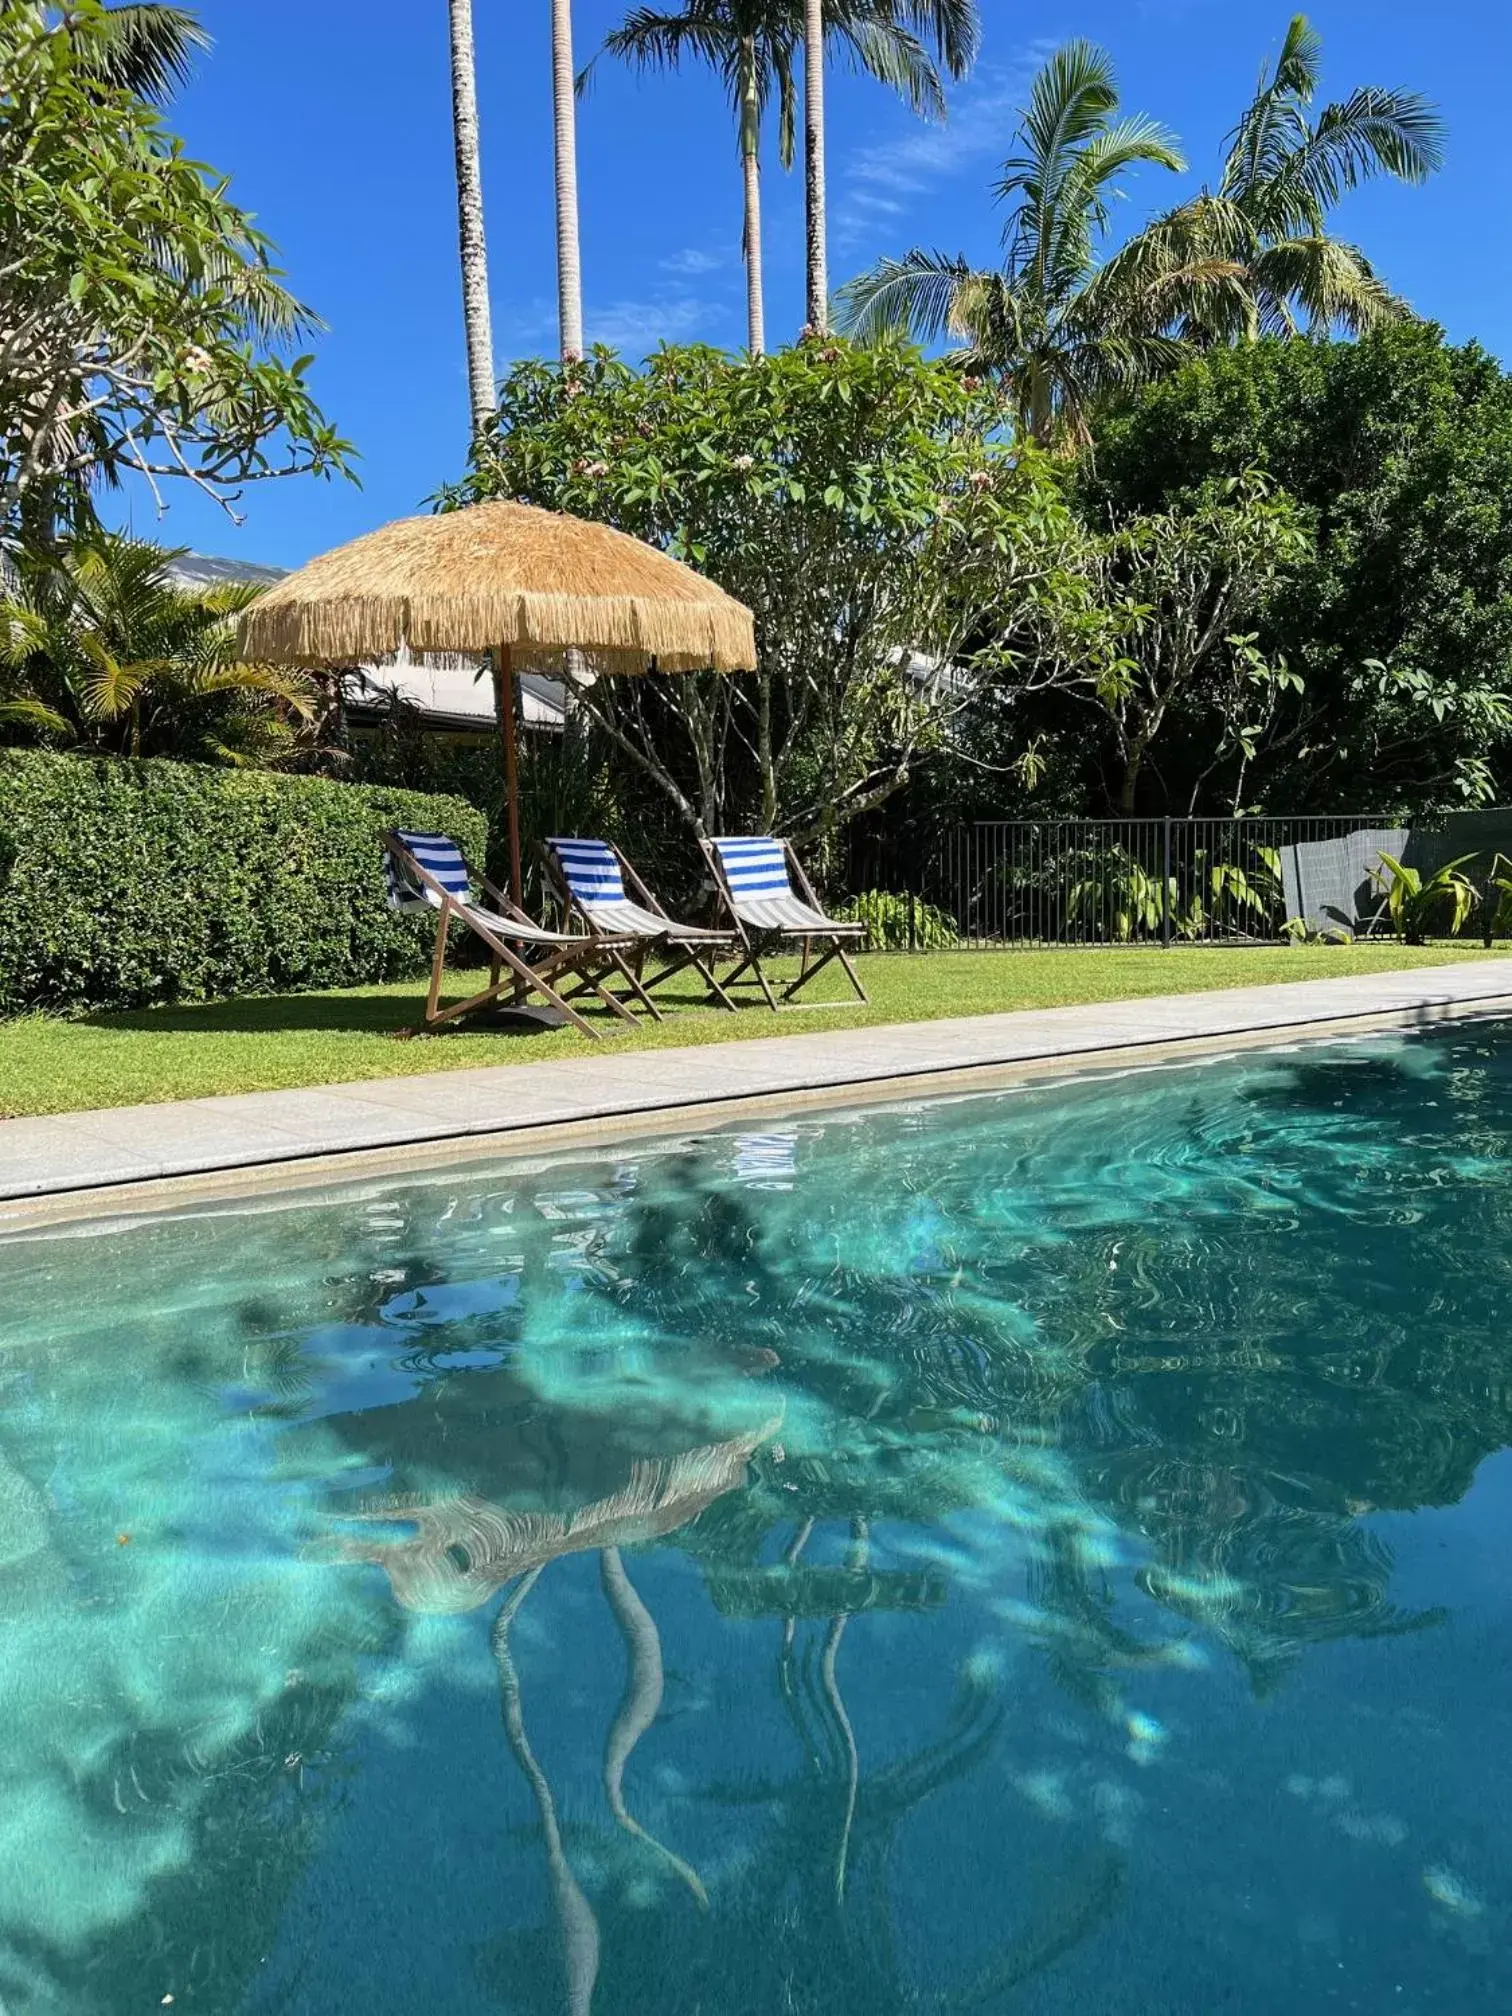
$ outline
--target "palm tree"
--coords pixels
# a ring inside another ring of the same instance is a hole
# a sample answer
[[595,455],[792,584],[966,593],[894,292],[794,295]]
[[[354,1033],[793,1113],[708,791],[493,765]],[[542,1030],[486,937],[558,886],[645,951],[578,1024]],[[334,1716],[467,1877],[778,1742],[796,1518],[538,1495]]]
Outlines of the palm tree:
[[213,761],[272,764],[304,752],[319,709],[319,686],[309,676],[241,663],[235,652],[235,618],[263,584],[235,582],[207,590],[185,589],[172,578],[179,553],[106,532],[55,555],[22,556],[0,608],[0,726],[123,755],[165,754]]
[[[684,0],[682,11],[672,14],[637,6],[605,40],[601,54],[615,55],[642,69],[675,69],[685,56],[705,61],[722,76],[736,116],[744,184],[743,250],[747,276],[748,346],[754,357],[766,348],[761,250],[760,145],[763,117],[774,95],[778,105],[779,153],[784,166],[792,165],[797,119],[795,60],[806,31],[806,0]],[[901,92],[915,110],[943,116],[944,101],[938,73],[920,39],[905,23],[916,14],[944,9],[954,18],[961,12],[963,0],[860,0],[826,0],[823,30],[843,47],[853,63]]]
[[494,379],[490,306],[481,175],[475,59],[471,0],[449,0],[449,15],[454,144],[458,198],[458,222],[465,336],[467,350],[472,437],[477,439],[494,407]]
[[[807,323],[816,332],[827,328],[829,318],[825,170],[824,58],[825,0],[804,0],[805,98],[805,186],[807,246]],[[977,0],[907,0],[899,12],[905,24],[933,37],[939,56],[952,78],[963,77],[974,60],[981,34]]]
[[551,0],[555,155],[555,184],[560,350],[564,362],[582,357],[584,348],[575,140],[575,92],[572,47],[571,0]]
[[805,79],[805,197],[807,250],[806,267],[806,321],[811,330],[822,333],[828,322],[827,231],[827,204],[825,183],[824,36],[823,0],[805,0],[804,15]]
[[1005,258],[1001,270],[976,270],[964,259],[915,248],[900,259],[885,259],[840,291],[841,326],[865,338],[905,325],[927,340],[951,334],[961,339],[960,362],[970,373],[1000,375],[1012,392],[1021,428],[1040,442],[1085,439],[1089,404],[1108,387],[1136,383],[1173,362],[1180,346],[1160,328],[1167,319],[1171,274],[1149,275],[1120,255],[1099,267],[1096,248],[1109,223],[1109,207],[1127,170],[1147,163],[1177,172],[1186,167],[1173,134],[1143,115],[1119,118],[1116,81],[1107,52],[1081,39],[1060,48],[1035,76],[1018,131],[1020,151],[1005,162],[994,194],[1012,205],[1004,232]]
[[192,14],[182,8],[150,0],[140,0],[140,4],[125,4],[106,8],[99,25],[100,31],[87,45],[91,70],[101,81],[156,102],[166,99],[188,78],[194,54],[210,47],[210,38]]
[[1148,269],[1178,270],[1202,259],[1231,268],[1181,306],[1180,332],[1209,340],[1295,333],[1300,323],[1316,333],[1340,327],[1353,335],[1408,313],[1358,247],[1328,234],[1328,216],[1343,194],[1381,173],[1417,185],[1442,164],[1445,126],[1435,108],[1417,93],[1368,85],[1312,114],[1321,68],[1321,39],[1303,14],[1293,17],[1273,69],[1262,69],[1256,94],[1229,138],[1220,184],[1146,228],[1139,249]]

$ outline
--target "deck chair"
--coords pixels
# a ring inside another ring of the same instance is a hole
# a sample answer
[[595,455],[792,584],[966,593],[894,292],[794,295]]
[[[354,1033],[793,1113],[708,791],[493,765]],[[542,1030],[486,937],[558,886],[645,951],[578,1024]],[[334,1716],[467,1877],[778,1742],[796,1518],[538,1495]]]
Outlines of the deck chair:
[[[442,834],[389,830],[383,836],[389,903],[396,910],[440,913],[423,1026],[429,1030],[499,1002],[501,996],[538,995],[583,1032],[597,1039],[600,1034],[569,1003],[587,991],[597,995],[622,1020],[634,1019],[602,982],[606,972],[625,971],[623,941],[543,930],[487,879],[474,873],[455,841]],[[483,941],[490,953],[489,988],[443,1010],[439,1004],[448,935],[454,918]],[[566,979],[576,983],[566,995],[551,983]],[[473,898],[476,884],[494,907],[488,908]]]
[[[864,935],[865,925],[831,919],[821,910],[812,885],[788,842],[768,837],[723,837],[701,842],[721,909],[730,919],[740,938],[745,958],[724,980],[728,989],[749,971],[758,982],[770,1008],[793,1004],[795,997],[833,960],[838,959],[861,1002],[869,1001],[845,947]],[[762,966],[762,955],[786,939],[803,943],[800,973],[776,998]],[[814,943],[828,940],[830,949],[817,959],[813,955]]]
[[[596,838],[554,837],[544,843],[548,877],[568,916],[579,916],[591,931],[633,941],[640,955],[630,980],[635,995],[656,1020],[664,1019],[650,993],[691,965],[705,982],[711,1000],[732,1011],[736,1006],[716,977],[711,963],[720,953],[733,954],[738,943],[734,932],[685,924],[671,918],[615,845]],[[648,978],[643,955],[655,951],[665,963]]]

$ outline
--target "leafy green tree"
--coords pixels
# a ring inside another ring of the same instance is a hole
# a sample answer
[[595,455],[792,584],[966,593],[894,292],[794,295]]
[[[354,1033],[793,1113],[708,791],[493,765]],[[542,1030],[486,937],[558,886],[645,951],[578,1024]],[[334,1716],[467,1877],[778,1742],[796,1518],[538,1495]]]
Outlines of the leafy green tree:
[[753,678],[704,676],[601,681],[585,690],[583,707],[682,818],[705,832],[736,816],[807,838],[829,831],[891,795],[944,739],[981,684],[1001,669],[1004,632],[1025,600],[1053,592],[1070,519],[1059,485],[1033,450],[1014,455],[998,440],[1002,410],[991,388],[969,386],[951,366],[891,341],[866,347],[814,340],[750,363],[702,347],[662,348],[636,373],[601,350],[575,369],[524,362],[508,376],[472,473],[443,500],[455,504],[504,495],[604,520],[689,560],[754,610],[760,668]]
[[[1412,321],[1380,329],[1355,342],[1271,340],[1208,352],[1100,418],[1096,462],[1082,473],[1087,504],[1094,517],[1167,511],[1238,470],[1259,469],[1313,516],[1316,545],[1256,619],[1257,647],[1304,678],[1251,773],[1250,791],[1275,810],[1363,809],[1417,815],[1506,795],[1512,777],[1512,379],[1477,345],[1449,346],[1437,328]],[[1203,759],[1196,738],[1166,772],[1173,791],[1183,797]]]
[[[1380,174],[1418,185],[1443,163],[1444,125],[1436,109],[1418,93],[1367,85],[1313,113],[1321,72],[1322,40],[1303,14],[1292,18],[1273,69],[1262,69],[1255,96],[1230,136],[1219,185],[1145,228],[1130,248],[1129,265],[1159,287],[1163,279],[1179,332],[1217,341],[1341,328],[1355,334],[1408,315],[1408,308],[1381,279],[1361,249],[1330,234],[1328,217],[1344,194]],[[1184,276],[1182,285],[1170,288],[1171,276]]]
[[[605,40],[601,54],[616,56],[641,69],[677,69],[685,58],[707,64],[721,76],[737,121],[744,185],[743,248],[747,275],[748,347],[754,357],[766,348],[761,242],[760,149],[763,120],[774,98],[777,104],[779,154],[784,168],[793,165],[797,124],[796,57],[805,40],[805,0],[686,0],[678,13],[637,6]],[[917,31],[930,33],[952,74],[961,75],[974,54],[974,0],[826,0],[823,31],[857,65],[904,96],[915,111],[943,117],[945,106],[939,75]]]
[[1300,677],[1283,661],[1258,650],[1254,627],[1286,578],[1311,552],[1308,528],[1291,499],[1254,474],[1206,489],[1169,510],[1115,518],[1107,530],[1087,531],[1063,552],[1063,593],[1026,607],[1027,625],[995,697],[1017,708],[1027,667],[1032,685],[1075,704],[1060,714],[1060,733],[1075,734],[1077,713],[1090,709],[1097,720],[1112,809],[1125,817],[1139,810],[1139,786],[1159,743],[1181,722],[1208,752],[1185,810],[1195,810],[1202,788],[1222,777],[1231,810],[1241,809],[1248,770],[1272,729],[1284,697],[1301,689]]
[[202,591],[185,590],[172,579],[173,552],[117,535],[102,534],[57,553],[21,561],[10,596],[0,603],[0,729],[129,756],[169,755],[236,763],[276,764],[308,750],[320,712],[320,686],[306,675],[240,663],[235,652],[235,616],[257,592],[256,584],[233,583]]
[[134,470],[154,488],[169,478],[187,481],[228,504],[247,483],[298,470],[327,474],[343,468],[346,446],[320,413],[305,382],[309,358],[286,354],[312,319],[281,284],[266,240],[226,196],[224,180],[189,158],[142,96],[111,78],[122,66],[122,28],[95,0],[80,0],[63,21],[34,8],[6,9],[0,22],[0,536],[49,537],[58,521],[92,522],[94,495]]
[[1080,39],[1058,49],[1035,77],[1018,131],[1019,151],[1004,162],[994,195],[1011,206],[1003,234],[1005,257],[1001,270],[977,270],[965,258],[917,248],[896,259],[885,259],[840,291],[840,326],[865,339],[901,325],[928,342],[952,335],[960,341],[955,360],[971,375],[1000,375],[1010,389],[1020,429],[1044,445],[1059,437],[1085,440],[1091,403],[1108,388],[1138,383],[1178,361],[1180,349],[1161,329],[1174,281],[1119,256],[1099,266],[1098,253],[1123,176],[1144,164],[1177,171],[1186,167],[1173,134],[1142,114],[1118,118],[1119,96],[1110,56]]

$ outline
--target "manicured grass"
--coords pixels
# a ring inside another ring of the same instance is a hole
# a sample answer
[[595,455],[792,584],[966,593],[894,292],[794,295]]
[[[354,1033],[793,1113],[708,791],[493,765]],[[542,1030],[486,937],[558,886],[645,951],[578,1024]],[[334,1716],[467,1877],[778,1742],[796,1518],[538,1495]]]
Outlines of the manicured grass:
[[[605,1040],[597,1045],[569,1029],[523,1035],[480,1027],[413,1041],[395,1040],[419,1015],[424,982],[97,1016],[78,1022],[34,1015],[0,1023],[0,1116],[16,1116],[365,1079],[643,1047],[659,1047],[1317,978],[1500,955],[1458,943],[1421,948],[1378,946],[966,952],[866,957],[859,962],[872,1005],[788,1012],[776,1017],[755,1006],[736,1015],[704,1010],[686,995],[662,1025],[643,1022],[633,1032],[604,1016]],[[475,990],[476,976],[458,973],[454,998]]]

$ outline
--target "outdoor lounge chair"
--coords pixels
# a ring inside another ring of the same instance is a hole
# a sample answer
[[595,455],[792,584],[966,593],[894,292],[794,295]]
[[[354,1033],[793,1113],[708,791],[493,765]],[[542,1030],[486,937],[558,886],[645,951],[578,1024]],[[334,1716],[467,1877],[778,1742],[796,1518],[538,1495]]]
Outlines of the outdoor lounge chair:
[[[383,835],[390,905],[400,911],[425,910],[440,913],[423,1026],[428,1030],[487,1007],[535,993],[584,1033],[597,1038],[599,1034],[570,1004],[571,999],[591,991],[626,1022],[634,1019],[601,981],[610,970],[630,977],[621,942],[601,935],[570,934],[542,929],[492,883],[472,870],[455,841],[442,834],[390,830]],[[455,918],[488,946],[491,970],[489,988],[443,1010],[439,1004],[448,934]],[[565,979],[577,982],[566,995],[551,984]],[[474,899],[475,884],[492,903],[490,909]]]
[[685,924],[671,918],[615,845],[596,838],[554,837],[544,843],[549,877],[569,916],[579,916],[591,931],[633,941],[641,954],[656,952],[667,962],[651,976],[645,975],[643,955],[630,977],[634,994],[656,1019],[663,1019],[649,992],[692,965],[716,1002],[733,1011],[735,1005],[715,976],[711,961],[721,953],[732,954],[738,941],[734,932]]
[[[723,982],[728,989],[750,970],[772,1008],[787,1005],[834,959],[839,959],[860,1001],[869,1000],[845,948],[863,935],[864,925],[831,919],[821,910],[812,885],[788,842],[768,837],[723,837],[701,842],[720,904],[739,934],[745,957]],[[782,991],[780,1004],[762,967],[762,955],[784,940],[802,941],[802,961],[799,975]],[[829,941],[829,950],[816,960],[812,955],[815,941]]]

